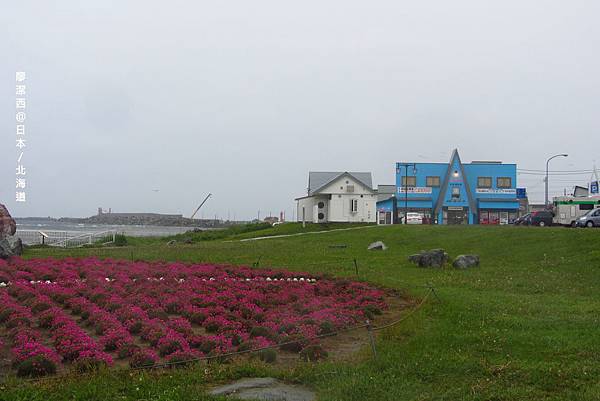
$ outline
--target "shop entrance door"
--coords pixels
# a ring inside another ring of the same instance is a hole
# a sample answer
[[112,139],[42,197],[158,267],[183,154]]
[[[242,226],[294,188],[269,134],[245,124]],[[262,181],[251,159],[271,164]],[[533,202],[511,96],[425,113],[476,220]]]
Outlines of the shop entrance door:
[[453,225],[468,224],[468,219],[467,210],[461,208],[460,210],[454,209],[448,209],[447,214],[447,224],[449,225]]

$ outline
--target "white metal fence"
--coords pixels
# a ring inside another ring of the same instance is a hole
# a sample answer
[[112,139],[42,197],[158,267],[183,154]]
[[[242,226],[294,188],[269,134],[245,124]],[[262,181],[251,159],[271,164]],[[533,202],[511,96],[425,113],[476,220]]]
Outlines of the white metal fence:
[[89,245],[97,243],[106,244],[114,243],[117,232],[113,230],[98,232],[87,232],[87,233],[68,231],[52,231],[30,230],[17,230],[16,236],[20,238],[25,245],[38,245],[42,244],[50,246],[63,247],[80,247],[85,245]]

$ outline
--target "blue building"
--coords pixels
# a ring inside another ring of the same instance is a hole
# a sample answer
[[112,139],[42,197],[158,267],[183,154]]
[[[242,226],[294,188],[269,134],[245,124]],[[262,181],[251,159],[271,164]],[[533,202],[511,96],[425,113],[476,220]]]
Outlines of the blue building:
[[380,194],[377,204],[378,221],[381,225],[390,222],[400,222],[406,212],[419,212],[424,218],[424,223],[451,224],[506,224],[511,222],[518,216],[519,208],[516,185],[516,165],[490,161],[474,161],[470,163],[462,163],[458,152],[455,148],[448,163],[396,163],[396,188],[394,193],[386,198]]

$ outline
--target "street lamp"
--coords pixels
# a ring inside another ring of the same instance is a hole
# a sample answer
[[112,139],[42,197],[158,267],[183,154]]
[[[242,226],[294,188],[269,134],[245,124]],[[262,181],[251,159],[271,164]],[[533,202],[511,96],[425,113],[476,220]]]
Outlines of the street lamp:
[[405,195],[404,218],[404,225],[409,224],[407,223],[408,203],[408,167],[411,166],[413,167],[413,174],[416,174],[416,164],[414,163],[398,163],[398,166],[403,166],[405,170],[404,194]]
[[549,170],[548,172],[549,166],[549,162],[553,159],[557,157],[566,157],[569,155],[567,154],[557,154],[547,159],[546,164],[545,185],[545,206],[547,209],[548,205],[548,184]]

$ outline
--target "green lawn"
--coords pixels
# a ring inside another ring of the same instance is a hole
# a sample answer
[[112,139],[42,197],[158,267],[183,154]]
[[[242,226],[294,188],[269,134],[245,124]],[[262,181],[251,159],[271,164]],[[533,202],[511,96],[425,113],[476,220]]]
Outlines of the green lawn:
[[[442,302],[432,300],[402,325],[386,330],[377,338],[378,358],[374,361],[367,347],[351,362],[302,365],[293,369],[277,369],[254,362],[230,365],[203,365],[185,369],[132,373],[112,370],[89,377],[46,381],[39,384],[11,380],[0,387],[0,399],[43,400],[71,399],[76,400],[214,400],[202,394],[207,385],[233,378],[268,374],[303,383],[315,389],[322,400],[599,400],[600,393],[600,230],[584,229],[509,227],[390,226],[247,242],[201,241],[188,245],[165,246],[164,241],[139,242],[136,246],[109,249],[99,248],[65,250],[49,249],[28,250],[26,257],[100,256],[133,259],[157,259],[249,265],[260,259],[260,267],[277,267],[315,272],[327,272],[340,276],[354,276],[353,258],[359,261],[359,279],[405,291],[418,298],[426,295],[425,283],[433,283]],[[482,267],[467,271],[418,269],[407,262],[407,256],[419,250],[444,247],[452,257],[462,253],[475,253],[481,255]],[[366,251],[367,244],[382,239],[390,248],[386,251]]]

